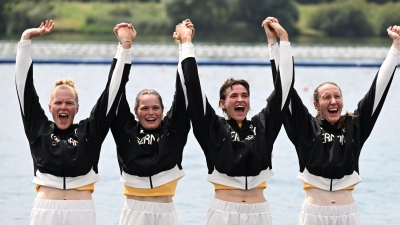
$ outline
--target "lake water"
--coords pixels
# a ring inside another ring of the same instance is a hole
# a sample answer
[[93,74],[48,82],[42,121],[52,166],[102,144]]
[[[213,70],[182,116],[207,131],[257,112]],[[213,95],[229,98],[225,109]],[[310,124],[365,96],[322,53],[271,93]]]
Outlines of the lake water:
[[[379,118],[371,135],[365,144],[360,159],[360,172],[363,182],[356,186],[353,192],[359,208],[362,224],[372,225],[391,224],[400,224],[400,197],[398,193],[400,184],[400,154],[398,145],[399,133],[396,127],[400,126],[400,105],[398,99],[400,95],[400,81],[398,71],[395,76],[385,104]],[[27,140],[23,129],[14,81],[14,64],[0,64],[0,103],[2,115],[0,119],[0,224],[28,224],[30,212],[35,196],[35,185],[31,182],[33,178],[33,167]],[[275,175],[267,182],[268,187],[264,192],[270,204],[274,225],[290,225],[297,224],[298,215],[304,196],[301,182],[297,180],[298,164],[294,148],[282,128],[274,146],[273,159],[273,168]],[[191,132],[183,156],[183,167],[186,174],[179,182],[174,200],[181,225],[191,224],[196,225],[204,224],[208,207],[213,195],[213,186],[206,181],[207,173],[205,157]],[[87,117],[93,105],[105,86],[109,67],[104,65],[55,65],[34,65],[34,81],[42,105],[46,110],[51,89],[57,79],[71,77],[76,82],[80,97],[80,109],[75,120],[80,120]],[[297,67],[295,87],[312,113],[311,96],[314,88],[323,81],[334,81],[341,86],[344,97],[344,110],[353,111],[357,103],[369,88],[378,68],[329,68]],[[98,225],[109,225],[118,224],[120,212],[124,203],[123,187],[119,180],[119,171],[114,142],[110,133],[104,142],[99,163],[99,172],[101,179],[95,186],[93,197],[96,207]],[[249,117],[260,111],[266,105],[266,99],[273,88],[270,67],[220,67],[204,66],[199,68],[204,91],[213,107],[217,107],[219,87],[225,79],[231,76],[248,80],[251,86],[251,109]],[[169,108],[173,96],[176,66],[132,66],[130,80],[127,86],[128,100],[133,104],[136,93],[144,88],[155,88],[163,96],[165,107]],[[215,110],[222,115],[221,110]],[[50,119],[50,114],[45,110]]]

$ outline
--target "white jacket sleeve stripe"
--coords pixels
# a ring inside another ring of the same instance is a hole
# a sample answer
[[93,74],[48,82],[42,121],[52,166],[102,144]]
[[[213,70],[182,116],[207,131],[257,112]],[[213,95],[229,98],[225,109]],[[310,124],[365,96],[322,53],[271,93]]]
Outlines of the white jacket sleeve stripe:
[[22,109],[22,112],[25,116],[24,101],[24,96],[26,81],[29,69],[32,63],[32,60],[30,55],[31,41],[32,40],[26,40],[18,43],[17,53],[16,66],[16,81],[17,92],[19,97],[21,109]]
[[400,54],[400,52],[394,48],[392,46],[378,73],[378,75],[376,85],[376,90],[374,104],[371,116],[372,116],[376,109],[381,99],[388,84],[390,79],[391,79],[394,69],[397,66]]
[[130,49],[124,49],[119,43],[115,57],[117,60],[114,71],[113,72],[112,78],[110,82],[109,95],[107,108],[106,115],[108,115],[110,109],[114,101],[120,86],[122,78],[124,68],[125,64],[131,64],[131,53]]
[[289,92],[293,79],[293,60],[290,42],[281,41],[280,44],[280,60],[279,69],[281,77],[282,95],[282,99],[281,108],[282,110],[288,97]]

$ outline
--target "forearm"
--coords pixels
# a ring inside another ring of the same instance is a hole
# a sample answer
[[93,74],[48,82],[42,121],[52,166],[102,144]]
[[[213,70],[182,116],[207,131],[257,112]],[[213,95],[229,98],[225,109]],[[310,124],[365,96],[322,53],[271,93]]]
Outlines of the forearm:
[[[107,114],[108,114],[109,110],[116,99],[117,95],[118,92],[123,88],[124,88],[127,81],[127,76],[129,75],[131,62],[131,49],[126,49],[122,47],[119,44],[116,54],[114,58],[117,60],[114,70],[112,71],[111,80],[109,86],[109,90]],[[126,76],[125,80],[122,76]],[[124,83],[122,81],[126,80]]]
[[270,43],[268,46],[270,58],[270,60],[274,60],[275,62],[275,64],[276,68],[274,69],[278,70],[278,67],[280,63],[280,57],[279,46],[276,42],[274,45],[270,45]]
[[31,40],[33,38],[30,32],[28,31],[30,30],[26,30],[22,33],[21,37],[20,42],[28,40]]
[[91,118],[94,124],[96,124],[94,133],[96,132],[102,135],[107,134],[109,128],[117,111],[118,111],[118,106],[126,84],[128,80],[131,64],[130,49],[124,49],[119,43],[117,52],[111,66],[110,72],[105,90],[103,91],[91,113]]
[[400,52],[393,47],[391,47],[388,54],[386,58],[382,64],[377,76],[376,87],[374,104],[373,111],[374,112],[379,102],[382,97],[387,86],[392,77],[392,76],[395,71],[396,67],[397,67],[400,55]]
[[210,107],[204,94],[202,90],[200,80],[198,74],[198,70],[196,61],[194,55],[194,47],[191,43],[187,43],[182,45],[182,59],[183,57],[182,65],[184,78],[186,86],[187,94],[187,98],[189,103],[188,108],[189,115],[192,123],[193,128],[193,132],[203,149],[205,149],[207,138],[209,126],[209,120],[210,114],[206,113],[214,113],[213,109],[207,109],[207,107]]
[[280,58],[279,73],[281,78],[282,96],[282,100],[281,109],[283,108],[285,103],[287,100],[289,93],[290,89],[292,86],[294,74],[293,59],[290,43],[291,42],[281,41],[280,44]]
[[[25,40],[27,41],[22,41],[18,43],[16,59],[16,77],[15,81],[16,83],[17,93],[19,97],[20,104],[22,109],[22,113],[24,113],[24,105],[25,99],[24,99],[26,88],[25,88],[29,70],[32,63],[32,60],[30,55],[31,41],[29,40]],[[32,89],[27,89],[30,90]]]

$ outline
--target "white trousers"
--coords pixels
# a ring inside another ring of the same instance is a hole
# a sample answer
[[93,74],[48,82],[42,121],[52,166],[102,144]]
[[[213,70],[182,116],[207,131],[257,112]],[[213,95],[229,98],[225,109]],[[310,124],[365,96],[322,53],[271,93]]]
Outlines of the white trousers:
[[340,206],[319,206],[310,204],[304,201],[302,207],[299,217],[299,225],[359,225],[361,224],[359,215],[356,203]]
[[178,220],[176,210],[173,202],[169,203],[160,203],[152,202],[138,201],[130,199],[126,199],[120,218],[119,225],[178,225]]
[[94,204],[93,200],[51,200],[35,199],[31,212],[30,219],[30,225],[96,225],[96,216]]
[[208,210],[207,219],[206,225],[251,225],[255,224],[260,225],[272,225],[272,220],[269,206],[268,202],[263,203],[251,204],[247,204],[228,202],[224,201],[214,198],[211,203],[210,209]]

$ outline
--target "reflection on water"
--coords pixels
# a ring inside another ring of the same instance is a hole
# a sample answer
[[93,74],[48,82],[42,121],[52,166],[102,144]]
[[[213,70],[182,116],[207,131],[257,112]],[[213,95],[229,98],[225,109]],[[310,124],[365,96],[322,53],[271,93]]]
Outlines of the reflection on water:
[[[399,224],[400,216],[398,212],[400,199],[398,192],[400,168],[398,164],[400,157],[397,145],[400,107],[397,99],[400,94],[400,82],[396,74],[381,114],[370,137],[364,146],[360,161],[360,171],[363,182],[355,187],[354,194],[358,204],[363,224],[373,225],[390,224]],[[2,110],[0,136],[0,212],[1,224],[28,224],[30,211],[35,196],[32,161],[23,128],[14,83],[14,65],[0,65],[0,86],[1,94],[0,103]],[[274,224],[281,225],[297,224],[298,215],[304,196],[301,182],[296,179],[298,168],[297,155],[282,128],[274,146],[273,159],[273,169],[275,174],[268,182],[268,187],[264,192],[270,204]],[[203,154],[191,132],[183,156],[183,167],[186,174],[179,182],[174,201],[177,207],[180,224],[197,225],[204,224],[208,207],[213,195],[213,186],[206,181],[207,169]],[[42,106],[47,108],[51,89],[57,79],[69,77],[75,80],[80,96],[80,110],[77,116],[77,120],[87,117],[97,97],[105,86],[109,67],[104,65],[34,65],[34,79]],[[296,82],[295,86],[304,102],[312,113],[311,97],[313,89],[323,81],[334,81],[341,86],[344,96],[344,110],[353,111],[359,99],[361,99],[371,84],[378,68],[314,68],[302,67],[296,69]],[[99,165],[100,181],[96,184],[93,196],[97,211],[97,224],[102,225],[118,224],[119,215],[124,202],[123,188],[119,180],[119,170],[112,135],[109,134],[104,142]],[[211,105],[222,115],[217,107],[219,86],[228,76],[238,77],[248,80],[251,86],[251,116],[259,112],[266,103],[266,99],[273,88],[270,67],[204,67],[199,68],[203,89]],[[142,88],[155,88],[163,96],[166,109],[170,107],[173,96],[176,66],[132,66],[130,80],[127,86],[127,96],[132,105],[136,94]]]

